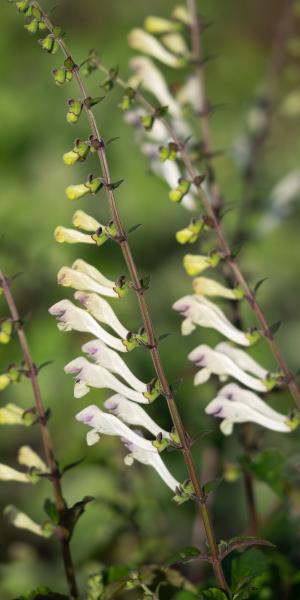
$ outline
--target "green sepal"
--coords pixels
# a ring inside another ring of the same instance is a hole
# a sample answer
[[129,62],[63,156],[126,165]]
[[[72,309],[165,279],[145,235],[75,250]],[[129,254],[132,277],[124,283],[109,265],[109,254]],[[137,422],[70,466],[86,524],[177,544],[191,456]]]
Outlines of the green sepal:
[[153,115],[151,114],[147,114],[149,115],[144,115],[140,117],[140,121],[142,125],[146,131],[150,131],[152,129],[155,119]]
[[70,99],[68,102],[69,107],[68,111],[67,116],[66,115],[67,120],[70,124],[77,123],[78,120],[81,114],[83,106],[82,102],[80,100]]
[[34,19],[28,23],[25,24],[24,27],[29,33],[34,34],[39,30],[39,21],[36,19]]
[[66,70],[63,68],[56,68],[58,69],[53,69],[53,71],[52,71],[55,82],[56,83],[59,85],[63,85],[65,83],[66,79]]
[[25,13],[26,16],[31,16],[32,14],[32,9],[30,5],[28,0],[23,0],[16,2],[16,6],[19,11],[20,12]]
[[175,142],[171,142],[166,146],[161,146],[159,149],[159,158],[161,162],[165,162],[166,160],[170,160],[175,161],[177,157],[178,150],[178,146]]
[[115,287],[113,288],[120,298],[122,298],[128,293],[129,289],[129,283],[126,278],[125,276],[121,276],[117,281]]
[[95,195],[103,186],[103,184],[100,178],[99,177],[95,177],[92,175],[91,175],[85,185],[89,190],[92,195]]
[[193,486],[191,480],[187,480],[181,484],[177,489],[176,487],[176,493],[174,497],[173,496],[173,501],[178,505],[180,505],[190,500],[195,498],[195,495]]
[[102,246],[108,239],[107,235],[101,226],[96,232],[91,235],[92,238],[95,242],[98,247]]
[[156,438],[156,439],[152,441],[152,445],[157,449],[159,453],[163,452],[170,444],[170,440],[167,440],[169,439],[163,437],[161,433],[159,433]]
[[147,385],[147,391],[143,393],[144,397],[148,399],[149,403],[151,403],[157,399],[161,394],[162,392],[160,383],[158,379],[154,377]]

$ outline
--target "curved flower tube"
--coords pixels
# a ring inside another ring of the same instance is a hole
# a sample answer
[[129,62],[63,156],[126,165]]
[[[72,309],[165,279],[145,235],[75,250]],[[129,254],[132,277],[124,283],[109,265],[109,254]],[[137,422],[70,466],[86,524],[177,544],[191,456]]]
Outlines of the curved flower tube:
[[89,392],[90,387],[100,389],[110,389],[136,402],[147,404],[148,400],[142,393],[132,389],[122,383],[107,369],[99,365],[93,364],[83,357],[78,357],[66,365],[64,369],[66,373],[74,374],[75,378],[74,395],[75,398],[81,398]]
[[[243,396],[243,390],[237,394],[229,394],[230,400],[227,396],[219,395],[206,406],[205,413],[221,419],[222,419],[221,430],[225,435],[231,435],[235,423],[241,423],[250,422],[258,424],[266,428],[279,432],[291,432],[291,428],[288,424],[288,418],[273,410],[274,416],[269,416],[268,410],[268,406],[256,396],[255,400],[251,407],[249,399],[246,395],[248,401],[242,400]],[[234,399],[239,397],[239,400]]]
[[88,293],[77,291],[74,295],[75,299],[81,302],[87,311],[98,321],[110,326],[122,339],[125,339],[129,332],[129,330],[125,328],[119,320],[114,311],[108,302],[95,293]]
[[227,288],[218,282],[212,279],[204,277],[197,277],[192,281],[193,289],[195,294],[201,296],[216,296],[226,298],[232,300],[238,300],[240,297],[239,291],[234,289]]
[[74,214],[73,217],[72,222],[75,227],[92,233],[92,232],[96,232],[98,229],[103,227],[95,218],[81,210],[77,210]]
[[99,441],[101,434],[114,436],[118,436],[132,443],[145,450],[149,450],[149,443],[155,453],[156,450],[150,441],[145,439],[133,431],[119,419],[115,415],[107,413],[101,410],[95,405],[90,405],[75,415],[76,420],[82,422],[92,428],[87,435],[87,441],[88,445],[93,445]]
[[192,295],[187,295],[174,303],[172,308],[180,313],[185,319],[182,324],[182,335],[188,335],[195,329],[196,325],[215,329],[229,339],[243,346],[250,346],[250,341],[247,336],[247,335],[233,326],[219,307],[205,298]]
[[157,424],[146,412],[140,405],[127,399],[119,394],[115,394],[105,401],[104,404],[105,408],[126,423],[130,425],[140,426],[146,429],[156,437],[161,433],[166,438],[170,437],[168,432],[157,425]]
[[181,110],[179,104],[174,99],[170,93],[166,82],[161,72],[155,65],[151,59],[141,56],[136,56],[129,61],[129,66],[135,74],[130,80],[132,87],[136,88],[140,85],[156,97],[160,105],[164,106],[168,106],[169,113],[177,117],[181,115]]
[[71,287],[80,291],[87,291],[96,292],[100,294],[105,296],[117,298],[119,297],[117,293],[112,286],[106,286],[97,282],[88,275],[77,270],[67,267],[62,267],[59,271],[57,276],[57,280],[59,284],[65,287]]
[[250,375],[244,371],[230,358],[224,354],[215,350],[204,344],[202,344],[193,350],[188,356],[191,361],[201,368],[194,378],[194,384],[198,385],[208,381],[211,375],[214,374],[222,378],[230,376],[236,379],[251,389],[261,392],[266,392],[269,388],[266,381],[262,381]]
[[146,32],[142,29],[138,28],[134,28],[128,36],[128,41],[130,46],[134,49],[144,53],[151,56],[155,58],[161,62],[171,67],[175,68],[179,68],[185,65],[185,61],[166,50],[155,37]]
[[80,243],[95,244],[95,243],[91,236],[87,234],[81,232],[70,228],[66,228],[62,226],[57,226],[54,232],[54,237],[57,242],[62,243],[66,243],[73,244]]
[[[89,276],[90,278],[94,280],[98,283],[106,287],[114,288],[116,283],[108,279],[99,271],[94,267],[85,261],[81,259],[76,259],[72,265],[72,269]],[[91,291],[96,291],[95,289]]]
[[247,353],[239,348],[236,348],[229,343],[225,342],[220,342],[215,348],[216,351],[221,352],[233,360],[236,364],[239,367],[243,370],[248,372],[256,376],[261,379],[267,379],[268,371],[264,368]]
[[109,348],[101,341],[96,339],[90,341],[82,346],[82,351],[86,353],[95,363],[118,375],[129,385],[138,392],[143,393],[147,392],[147,385],[135,377],[119,354]]
[[145,465],[153,467],[161,478],[170,489],[176,494],[176,489],[180,487],[180,483],[173,477],[163,462],[157,450],[153,446],[149,440],[145,440],[148,445],[148,449],[141,448],[138,444],[135,444],[130,441],[128,443],[125,439],[125,445],[130,452],[125,458],[124,461],[127,466],[131,466],[135,460]]
[[62,331],[70,331],[72,330],[89,333],[111,347],[120,352],[127,352],[127,350],[121,339],[114,337],[98,324],[96,320],[83,309],[80,308],[75,305],[68,299],[64,299],[55,304],[49,309],[49,313],[57,318],[58,322],[58,329]]
[[282,422],[287,420],[287,417],[272,408],[256,394],[239,386],[238,384],[230,383],[221,388],[218,392],[218,396],[223,397],[228,400],[241,403],[249,407],[265,416],[272,420],[276,420],[282,423]]
[[12,468],[7,465],[1,463],[0,466],[0,480],[3,481],[13,481],[25,483],[32,483],[32,481],[29,476],[25,473],[16,470]]

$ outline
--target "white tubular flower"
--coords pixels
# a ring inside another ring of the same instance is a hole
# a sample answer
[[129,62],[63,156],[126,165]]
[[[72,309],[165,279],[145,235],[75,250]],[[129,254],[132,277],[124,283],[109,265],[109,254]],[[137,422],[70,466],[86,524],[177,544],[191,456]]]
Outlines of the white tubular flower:
[[[81,259],[76,259],[72,265],[72,269],[84,274],[87,275],[98,283],[106,287],[114,288],[116,283],[108,279],[99,271],[94,267],[85,261]],[[91,291],[96,291],[95,289]]]
[[7,465],[1,463],[0,466],[0,480],[3,481],[15,481],[25,483],[31,483],[30,478],[24,473],[18,471],[12,468]]
[[60,243],[66,243],[73,244],[80,243],[95,244],[95,243],[91,236],[78,231],[73,229],[67,228],[59,226],[55,229],[54,236],[56,241]]
[[233,360],[236,364],[239,367],[243,370],[248,372],[256,376],[261,379],[267,379],[268,371],[264,368],[247,353],[240,349],[236,348],[229,343],[225,342],[220,342],[215,348],[216,351],[221,352]]
[[7,404],[7,405],[0,408],[0,425],[25,425],[25,421],[23,420],[24,410],[18,406],[12,403]]
[[265,392],[269,389],[265,382],[257,378],[253,377],[244,371],[230,358],[224,354],[215,350],[204,344],[202,344],[193,350],[187,357],[197,366],[202,369],[195,375],[194,384],[198,385],[209,380],[210,376],[213,374],[217,375],[222,378],[231,376],[253,390],[260,392]]
[[134,401],[140,403],[148,403],[148,401],[143,394],[132,389],[122,383],[107,369],[99,365],[91,363],[83,357],[78,357],[66,365],[64,369],[66,373],[74,374],[75,378],[74,395],[75,398],[81,398],[89,392],[90,387],[100,389],[109,389],[121,394]]
[[175,116],[180,116],[181,111],[179,106],[170,93],[166,82],[162,74],[152,61],[151,59],[142,56],[138,56],[131,59],[129,65],[135,74],[135,88],[140,84],[144,87],[143,88],[153,94],[162,106],[168,106],[169,113]]
[[181,87],[176,97],[178,101],[182,106],[189,105],[193,108],[196,113],[200,112],[205,108],[200,104],[199,93],[199,85],[196,77],[191,75],[187,80],[183,87]]
[[288,419],[283,415],[273,410],[255,394],[239,387],[239,386],[230,384],[221,390],[221,394],[219,395],[207,405],[205,412],[217,418],[223,419],[221,425],[221,430],[226,436],[232,433],[234,424],[249,422],[255,423],[272,430],[279,432],[290,432],[291,428],[288,424]]
[[106,286],[99,283],[88,275],[85,274],[75,269],[67,267],[62,267],[58,273],[57,280],[59,284],[65,287],[71,287],[80,291],[87,291],[96,292],[100,294],[105,296],[117,298],[119,297],[117,293],[112,286]]
[[79,421],[91,427],[91,431],[88,432],[87,437],[87,445],[93,445],[99,441],[101,434],[113,436],[118,436],[136,445],[142,449],[147,450],[150,444],[155,452],[155,450],[150,441],[145,439],[133,431],[119,419],[115,415],[104,412],[94,405],[90,405],[75,415],[75,418]]
[[136,403],[132,402],[119,394],[115,394],[105,401],[104,406],[107,409],[124,422],[130,425],[140,426],[146,429],[156,437],[160,433],[166,438],[170,437],[168,432],[159,427],[155,421],[151,418],[141,406]]
[[47,467],[43,460],[39,456],[33,449],[28,446],[23,446],[19,449],[18,456],[18,461],[20,465],[26,466],[29,468],[34,468],[41,472],[47,472]]
[[112,350],[99,340],[92,340],[82,346],[82,351],[84,352],[97,364],[120,376],[125,382],[138,392],[143,393],[147,392],[147,385],[141,381],[132,373],[118,353]]
[[58,325],[58,329],[62,331],[70,331],[72,330],[89,333],[94,337],[99,339],[109,346],[120,352],[127,352],[126,348],[121,339],[114,337],[98,324],[96,320],[83,309],[77,307],[69,300],[65,299],[55,304],[49,309],[49,313],[53,316],[55,316],[59,322]]
[[155,37],[149,34],[140,28],[136,28],[129,33],[128,39],[129,45],[134,49],[151,56],[155,58],[161,62],[171,67],[175,68],[179,68],[184,66],[185,62],[180,58],[172,54],[168,51],[160,44]]
[[129,330],[124,327],[117,317],[114,311],[106,300],[94,293],[90,294],[83,292],[78,291],[74,295],[75,299],[81,302],[88,312],[98,321],[106,324],[110,326],[115,332],[119,334],[122,339],[125,339],[129,332]]
[[233,402],[238,402],[243,404],[260,413],[266,417],[274,421],[277,421],[281,424],[287,421],[287,417],[272,408],[255,393],[245,389],[234,383],[230,383],[221,388],[218,392],[218,397],[222,397]]
[[216,296],[234,300],[240,299],[240,295],[237,290],[231,289],[224,286],[218,282],[212,279],[204,277],[196,277],[192,282],[194,292],[196,295],[205,296]]
[[131,441],[127,442],[125,439],[125,445],[130,452],[125,458],[124,461],[127,466],[131,466],[135,460],[145,465],[153,467],[161,478],[172,491],[176,493],[176,489],[180,486],[179,482],[173,477],[163,462],[158,452],[149,440],[144,440],[147,444],[147,448],[142,447],[138,444],[132,443]]
[[43,537],[48,537],[53,533],[49,530],[47,530],[35,522],[29,517],[24,513],[20,511],[13,505],[8,505],[4,510],[4,514],[10,523],[17,528],[28,530],[36,535]]
[[182,324],[182,334],[187,335],[193,331],[196,325],[206,327],[213,328],[229,339],[243,346],[249,346],[250,342],[246,335],[241,331],[231,324],[221,309],[205,298],[196,296],[189,295],[182,298],[173,304],[172,308],[180,313],[185,319]]
[[174,32],[170,32],[163,35],[161,39],[165,47],[169,50],[176,55],[181,56],[188,58],[190,54],[189,49],[187,45],[183,36],[179,33]]
[[97,231],[99,228],[103,227],[98,221],[88,214],[81,210],[77,210],[74,214],[73,217],[72,222],[75,227],[84,230],[84,231],[93,232]]

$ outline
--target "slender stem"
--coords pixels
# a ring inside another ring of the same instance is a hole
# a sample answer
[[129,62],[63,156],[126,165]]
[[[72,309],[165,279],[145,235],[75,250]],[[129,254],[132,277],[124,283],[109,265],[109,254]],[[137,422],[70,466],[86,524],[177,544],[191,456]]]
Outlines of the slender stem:
[[[171,389],[167,380],[165,372],[161,362],[152,321],[144,294],[144,290],[141,287],[140,278],[120,217],[111,183],[109,168],[104,144],[97,125],[93,111],[86,100],[88,96],[79,72],[79,67],[74,67],[74,75],[80,90],[81,96],[94,140],[103,176],[104,184],[113,220],[115,224],[120,241],[121,248],[137,297],[145,329],[147,333],[150,351],[154,367],[164,395],[166,399],[172,420],[179,437],[185,462],[194,490],[206,533],[207,539],[211,554],[211,559],[216,579],[220,587],[230,595],[230,591],[224,576],[213,526],[207,509],[205,493],[198,479],[190,447],[190,442],[182,421]],[[57,39],[65,58],[72,58],[70,51],[61,37]],[[43,10],[38,2],[33,3],[42,11],[43,19],[51,33],[54,28],[49,18]]]
[[[221,249],[224,257],[233,275],[235,283],[241,287],[244,293],[245,298],[254,313],[264,335],[270,347],[276,361],[283,374],[285,384],[288,388],[296,404],[300,409],[300,392],[296,383],[294,374],[291,372],[283,356],[271,331],[266,318],[256,298],[255,294],[251,289],[245,278],[232,253],[220,221],[210,202],[209,198],[204,189],[199,182],[199,173],[194,167],[188,152],[185,146],[178,137],[172,125],[164,117],[158,117],[165,127],[167,132],[180,150],[181,158],[185,166],[187,172],[190,176],[212,226],[214,229]],[[145,109],[153,114],[155,113],[155,107],[137,90],[134,97]],[[118,76],[115,81],[124,89],[128,88],[127,83]],[[97,60],[97,65],[99,70],[107,74],[110,72]]]
[[0,282],[10,313],[18,334],[20,344],[28,371],[28,375],[30,379],[37,413],[41,431],[43,446],[47,464],[51,475],[51,479],[56,507],[60,517],[60,525],[58,528],[58,536],[60,541],[63,560],[71,600],[76,600],[78,597],[78,593],[73,562],[72,559],[69,541],[69,533],[67,529],[64,525],[64,519],[67,508],[63,495],[60,478],[60,471],[54,453],[53,444],[48,425],[40,388],[38,380],[38,371],[36,366],[33,361],[25,332],[13,297],[10,288],[10,284],[0,269]]

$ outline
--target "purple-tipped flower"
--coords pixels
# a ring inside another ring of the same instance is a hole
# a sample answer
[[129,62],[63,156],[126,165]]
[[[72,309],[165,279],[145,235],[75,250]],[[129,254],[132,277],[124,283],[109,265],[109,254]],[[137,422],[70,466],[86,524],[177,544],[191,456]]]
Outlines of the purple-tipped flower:
[[68,331],[75,330],[81,332],[86,332],[99,339],[109,346],[120,352],[126,352],[126,348],[123,343],[122,340],[110,334],[98,324],[96,320],[83,309],[80,308],[73,304],[70,300],[65,299],[53,305],[49,310],[49,313],[57,318],[58,322],[58,328],[62,331]]
[[163,437],[169,438],[169,433],[161,428],[157,424],[146,412],[140,405],[127,399],[119,394],[115,394],[105,401],[104,406],[116,416],[126,423],[130,425],[140,426],[146,429],[156,437],[161,433]]
[[110,326],[122,339],[126,339],[129,332],[129,330],[125,328],[119,320],[114,311],[111,307],[109,303],[100,296],[94,293],[83,292],[78,290],[74,295],[75,299],[82,303],[88,312],[98,321]]
[[229,384],[220,390],[217,397],[208,404],[204,412],[210,415],[222,419],[221,430],[226,436],[232,433],[234,424],[239,423],[252,422],[274,431],[281,432],[289,432],[293,429],[289,422],[288,417],[274,410],[270,407],[254,393],[244,389],[235,384]]
[[148,403],[148,401],[143,394],[125,385],[116,378],[108,369],[92,363],[83,357],[78,357],[66,365],[64,369],[66,373],[73,374],[75,377],[74,398],[80,398],[88,393],[90,388],[103,389],[109,389],[121,394],[134,401],[140,403]]

